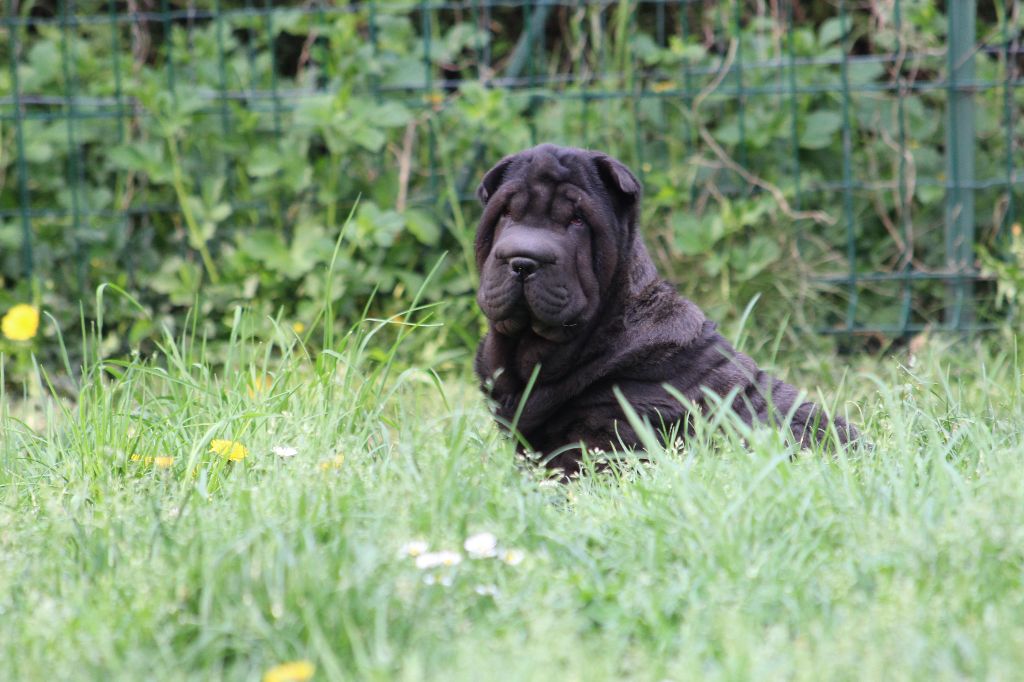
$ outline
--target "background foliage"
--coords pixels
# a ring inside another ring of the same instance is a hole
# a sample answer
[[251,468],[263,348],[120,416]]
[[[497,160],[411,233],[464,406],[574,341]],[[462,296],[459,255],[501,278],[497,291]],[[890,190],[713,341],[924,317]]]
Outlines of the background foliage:
[[[146,350],[162,324],[174,330],[194,303],[209,338],[224,338],[237,305],[311,329],[321,300],[330,299],[342,325],[368,306],[382,315],[405,309],[439,262],[421,300],[446,302],[435,348],[462,348],[478,337],[469,249],[476,212],[471,195],[481,171],[503,155],[542,140],[602,148],[630,162],[646,182],[645,230],[661,270],[718,317],[732,317],[756,294],[764,294],[757,318],[771,329],[788,317],[804,329],[884,331],[882,340],[920,329],[943,316],[949,270],[941,234],[949,207],[945,131],[948,19],[934,0],[859,3],[717,2],[631,2],[552,5],[372,2],[342,6],[315,3],[285,7],[268,2],[7,2],[4,27],[8,47],[0,55],[0,307],[34,299],[57,323],[44,325],[46,338],[80,326],[81,306],[106,281],[132,295],[106,301],[104,345],[109,351]],[[1020,164],[1019,12],[1015,4],[981,2],[977,67],[977,240],[994,258],[986,272],[1012,284],[1017,265],[1003,273],[1001,234],[1012,224],[1020,197],[1014,169]],[[978,316],[983,324],[995,310],[993,288],[981,283]],[[325,292],[322,268],[334,257],[339,275]]]

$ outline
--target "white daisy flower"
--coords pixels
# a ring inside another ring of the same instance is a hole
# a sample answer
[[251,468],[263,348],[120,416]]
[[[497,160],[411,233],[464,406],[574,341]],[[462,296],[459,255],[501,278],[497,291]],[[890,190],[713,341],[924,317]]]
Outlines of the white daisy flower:
[[298,451],[296,448],[288,446],[276,446],[272,448],[272,452],[276,455],[282,458],[291,458],[297,455]]
[[426,573],[423,577],[423,581],[425,585],[432,586],[439,585],[443,587],[450,587],[453,583],[453,577],[451,573]]
[[425,541],[419,540],[414,540],[405,543],[399,548],[399,557],[417,557],[426,553],[428,549],[428,545]]
[[498,597],[499,592],[496,586],[492,584],[488,584],[486,585],[477,585],[474,589],[477,595],[483,596]]
[[464,541],[464,548],[471,559],[476,559],[491,558],[497,555],[497,539],[494,534],[487,532],[483,532],[472,535]]
[[525,558],[525,552],[520,549],[507,549],[502,551],[500,559],[510,566],[518,566]]
[[422,570],[425,570],[443,566],[449,567],[457,565],[463,560],[459,553],[450,551],[440,551],[438,552],[430,552],[424,553],[416,557],[416,567]]

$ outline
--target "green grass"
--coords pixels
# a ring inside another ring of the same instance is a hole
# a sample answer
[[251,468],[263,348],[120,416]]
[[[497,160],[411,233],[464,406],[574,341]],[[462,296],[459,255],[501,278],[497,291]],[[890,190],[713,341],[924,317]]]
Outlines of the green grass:
[[[90,362],[74,399],[49,400],[45,371],[23,396],[0,395],[0,680],[256,680],[275,663],[308,658],[323,680],[879,679],[1012,678],[1024,667],[1024,503],[1022,369],[1012,342],[932,341],[910,364],[905,352],[878,359],[825,357],[776,362],[791,380],[838,395],[876,447],[835,457],[791,454],[773,431],[727,432],[559,485],[515,458],[511,444],[498,434],[467,375],[406,366],[369,320],[315,356],[285,329],[258,343],[237,321],[236,342],[218,355],[189,337],[165,340],[162,355],[149,361]],[[468,534],[491,531],[504,547],[524,550],[523,563],[465,559],[431,585],[400,548],[411,539],[459,552]],[[208,453],[214,437],[241,441],[250,452],[236,464]],[[131,455],[175,457],[167,470]],[[274,446],[293,446],[299,454],[287,460],[272,453]],[[253,380],[270,370],[273,383],[251,392]],[[402,327],[414,339],[430,339],[431,329]]]

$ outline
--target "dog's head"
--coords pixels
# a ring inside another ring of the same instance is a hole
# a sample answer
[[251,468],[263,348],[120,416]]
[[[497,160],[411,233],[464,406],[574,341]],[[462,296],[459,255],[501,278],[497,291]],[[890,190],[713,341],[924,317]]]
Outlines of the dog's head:
[[606,301],[615,297],[613,289],[629,268],[630,259],[647,253],[637,254],[636,221],[641,191],[639,182],[625,165],[606,154],[551,145],[543,145],[506,157],[485,174],[477,193],[485,208],[475,237],[476,263],[482,277],[477,300],[493,329],[504,336],[517,336],[529,330],[548,341],[564,342],[586,327]]

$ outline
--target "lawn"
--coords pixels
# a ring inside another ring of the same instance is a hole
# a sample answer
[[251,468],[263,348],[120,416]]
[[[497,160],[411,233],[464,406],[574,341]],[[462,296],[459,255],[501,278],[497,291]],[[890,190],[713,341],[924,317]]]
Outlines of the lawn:
[[[829,456],[792,453],[774,432],[733,427],[640,460],[625,455],[617,466],[562,485],[515,457],[512,445],[495,430],[468,374],[468,354],[440,373],[409,362],[369,321],[315,354],[286,328],[259,342],[242,333],[219,354],[192,338],[166,339],[155,358],[89,363],[76,388],[57,401],[45,399],[50,367],[25,392],[0,398],[0,680],[257,680],[281,662],[309,661],[323,680],[883,679],[1013,678],[1024,668],[1024,501],[1022,370],[1013,339],[994,335],[979,341],[932,338],[912,358],[905,349],[880,357],[802,357],[784,347],[773,365],[801,386],[817,386],[863,427],[875,448]],[[405,328],[409,339],[430,337],[430,328]]]

